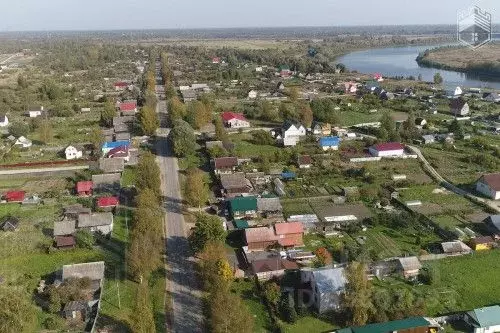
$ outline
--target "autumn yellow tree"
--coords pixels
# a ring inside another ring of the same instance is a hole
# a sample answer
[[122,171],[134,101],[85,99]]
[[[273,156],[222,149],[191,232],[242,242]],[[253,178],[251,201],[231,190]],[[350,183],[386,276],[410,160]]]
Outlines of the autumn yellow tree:
[[299,108],[300,121],[306,128],[310,128],[312,124],[313,118],[313,112],[308,102],[302,102],[304,103],[300,103]]
[[347,284],[343,299],[343,303],[349,318],[349,325],[356,326],[361,326],[366,324],[374,308],[372,301],[372,290],[370,282],[368,280],[366,272],[366,265],[359,262],[352,262],[345,270],[345,276],[347,280]]
[[205,205],[209,198],[209,190],[207,182],[207,177],[200,169],[196,168],[192,168],[188,170],[186,179],[185,188],[185,198],[190,205],[197,207],[201,210],[201,207]]

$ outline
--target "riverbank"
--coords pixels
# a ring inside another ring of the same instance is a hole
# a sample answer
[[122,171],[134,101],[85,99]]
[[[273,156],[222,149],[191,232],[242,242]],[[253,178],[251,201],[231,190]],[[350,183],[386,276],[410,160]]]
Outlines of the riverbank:
[[418,55],[416,59],[418,65],[424,67],[465,73],[472,76],[484,77],[492,80],[496,79],[500,79],[500,44],[489,44],[477,49],[473,50],[464,46],[447,46],[426,50]]

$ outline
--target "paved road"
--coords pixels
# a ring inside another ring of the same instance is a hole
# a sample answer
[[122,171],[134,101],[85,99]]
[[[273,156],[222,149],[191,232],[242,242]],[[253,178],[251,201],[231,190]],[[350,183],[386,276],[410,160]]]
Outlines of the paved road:
[[168,325],[168,331],[178,333],[192,333],[203,332],[204,322],[200,287],[193,258],[190,255],[189,245],[186,236],[186,228],[182,208],[182,200],[178,175],[178,160],[172,156],[171,148],[167,139],[169,131],[164,120],[167,112],[165,101],[159,100],[158,109],[163,127],[159,132],[157,143],[157,160],[160,166],[163,193],[165,197],[166,221],[166,229],[167,239],[166,243],[167,257],[167,272],[168,276],[167,287],[167,292],[170,296],[171,301],[170,318]]
[[475,195],[456,186],[448,181],[438,173],[432,165],[428,161],[422,153],[418,147],[408,145],[407,147],[413,151],[423,163],[425,167],[434,179],[438,181],[441,185],[445,187],[449,190],[457,194],[468,198],[485,204],[494,210],[500,213],[500,207],[498,203],[492,200],[489,200]]

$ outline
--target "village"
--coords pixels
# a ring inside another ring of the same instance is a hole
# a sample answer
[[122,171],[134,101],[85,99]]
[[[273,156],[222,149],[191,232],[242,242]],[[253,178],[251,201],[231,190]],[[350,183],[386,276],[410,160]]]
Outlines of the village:
[[[0,78],[11,83],[18,105],[5,106],[0,117],[1,144],[0,183],[0,247],[6,255],[0,261],[0,285],[15,286],[35,303],[36,331],[135,332],[134,323],[139,315],[135,303],[145,286],[158,331],[175,308],[178,295],[165,296],[165,287],[176,282],[168,267],[173,258],[184,258],[185,253],[169,253],[170,231],[174,213],[182,218],[180,234],[190,242],[189,262],[195,262],[194,271],[185,272],[197,280],[208,315],[206,327],[215,327],[217,293],[225,293],[253,323],[249,328],[234,328],[234,332],[493,332],[500,329],[500,308],[495,276],[498,265],[500,238],[500,97],[494,89],[448,87],[438,74],[432,81],[353,72],[340,63],[320,61],[322,48],[293,43],[294,51],[277,59],[267,54],[274,51],[194,47],[170,43],[156,47],[124,46],[102,47],[94,52],[106,54],[119,50],[120,58],[98,61],[94,68],[42,71],[47,61],[65,57],[64,51],[24,50],[7,59]],[[364,325],[349,325],[361,299],[370,305]],[[180,188],[180,199],[168,196],[170,180]],[[178,170],[164,168],[163,158],[178,162]],[[233,324],[240,321],[236,310],[224,319]],[[150,267],[142,263],[149,257],[158,258]],[[172,297],[174,306],[164,305]]]

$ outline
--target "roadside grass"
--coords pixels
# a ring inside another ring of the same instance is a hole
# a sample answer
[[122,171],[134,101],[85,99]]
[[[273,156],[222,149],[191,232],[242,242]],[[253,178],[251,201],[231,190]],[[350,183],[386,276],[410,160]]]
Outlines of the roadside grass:
[[135,185],[136,181],[137,173],[137,167],[135,166],[126,166],[122,174],[121,183],[122,187],[128,187],[134,185]]

